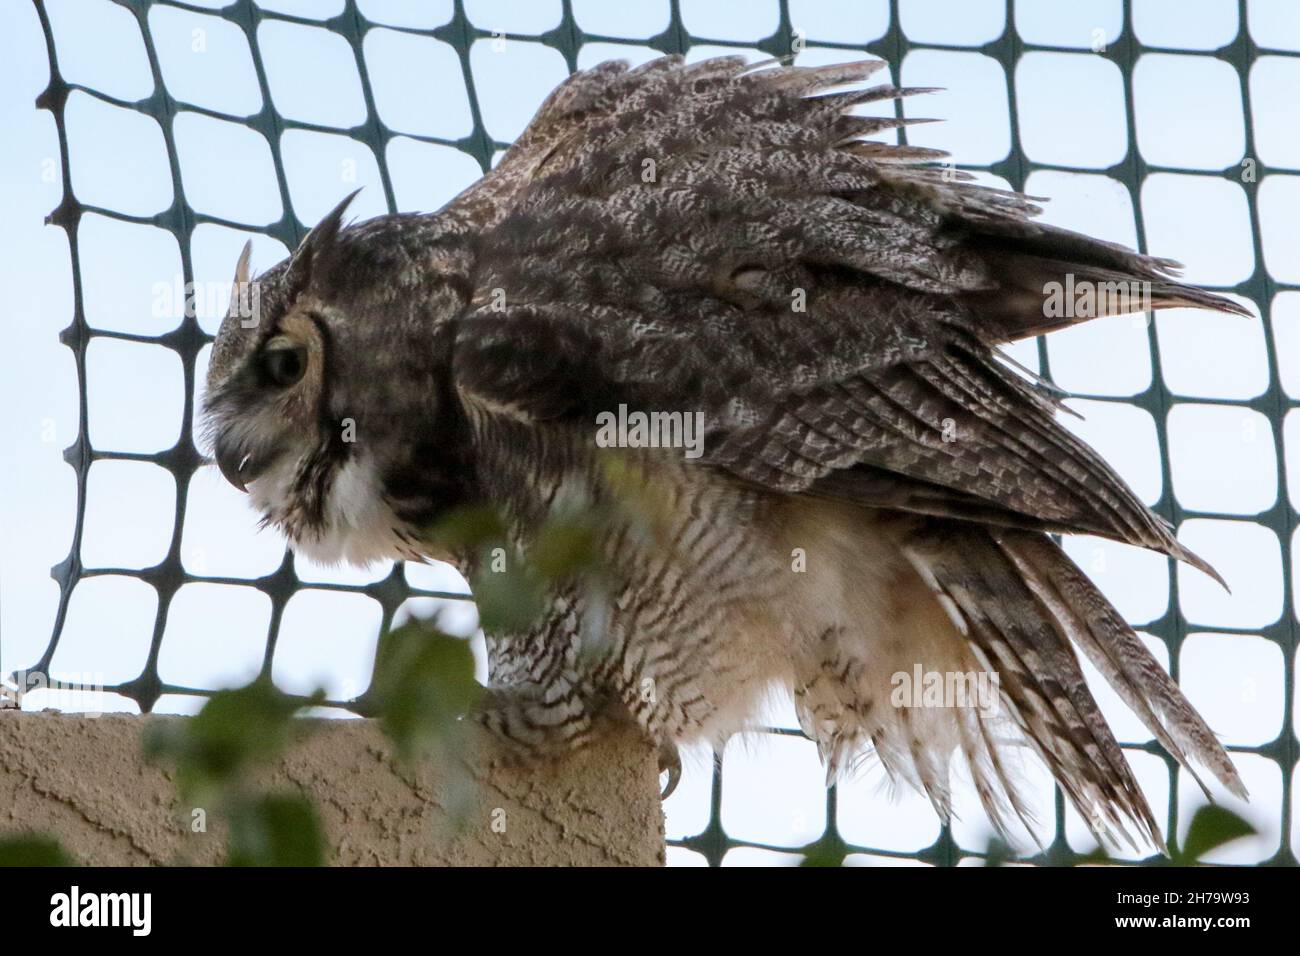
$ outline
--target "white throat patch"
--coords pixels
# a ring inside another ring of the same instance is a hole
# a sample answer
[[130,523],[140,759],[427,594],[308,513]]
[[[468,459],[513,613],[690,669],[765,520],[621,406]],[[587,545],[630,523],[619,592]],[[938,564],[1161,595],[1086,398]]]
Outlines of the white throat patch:
[[321,527],[292,527],[299,522],[285,521],[291,506],[292,485],[299,463],[292,460],[279,461],[247,486],[253,506],[286,531],[295,550],[320,564],[331,565],[346,563],[361,567],[386,559],[419,559],[411,547],[403,542],[396,531],[403,525],[383,498],[380,478],[369,456],[355,454],[343,464],[331,481],[324,510],[324,521]]

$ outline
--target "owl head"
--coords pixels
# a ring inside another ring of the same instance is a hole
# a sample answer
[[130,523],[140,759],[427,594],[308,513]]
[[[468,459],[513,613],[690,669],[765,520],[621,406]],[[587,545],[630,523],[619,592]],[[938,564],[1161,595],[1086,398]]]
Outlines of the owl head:
[[330,211],[290,257],[255,279],[249,276],[249,245],[237,261],[231,305],[214,342],[203,409],[205,429],[221,473],[235,488],[247,493],[264,523],[280,528],[298,550],[321,562],[364,564],[384,558],[418,558],[427,553],[421,538],[439,515],[465,501],[472,471],[463,455],[464,421],[451,395],[448,371],[452,321],[463,305],[453,259],[437,241],[443,231],[432,217],[385,216],[345,228],[341,220],[355,192]]

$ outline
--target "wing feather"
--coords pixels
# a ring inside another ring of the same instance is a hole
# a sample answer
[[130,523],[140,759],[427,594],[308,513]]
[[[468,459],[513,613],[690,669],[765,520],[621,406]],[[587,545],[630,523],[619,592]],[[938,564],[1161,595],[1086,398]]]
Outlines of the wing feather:
[[1170,263],[1033,221],[1037,207],[1022,196],[977,186],[920,163],[930,155],[864,138],[901,124],[846,112],[861,103],[919,92],[890,87],[829,91],[867,78],[882,66],[879,60],[814,68],[758,65],[732,57],[689,64],[667,57],[634,69],[608,64],[575,76],[555,91],[500,166],[448,208],[481,231],[471,304],[458,320],[454,373],[463,400],[514,416],[594,428],[594,416],[624,403],[640,410],[701,411],[707,428],[703,464],[777,490],[1036,529],[1090,533],[1153,548],[1210,569],[1183,548],[1105,462],[1055,420],[1056,406],[997,360],[996,344],[1053,326],[1043,315],[1044,285],[1067,274],[1150,283],[1155,307],[1188,304],[1235,310],[1233,303],[1174,281]]

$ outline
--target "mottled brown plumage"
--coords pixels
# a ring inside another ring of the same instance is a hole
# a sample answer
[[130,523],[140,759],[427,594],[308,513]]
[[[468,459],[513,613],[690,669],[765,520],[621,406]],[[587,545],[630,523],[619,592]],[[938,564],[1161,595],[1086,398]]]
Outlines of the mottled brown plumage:
[[[833,776],[868,750],[950,813],[949,760],[958,754],[998,827],[1025,813],[1000,742],[1010,733],[1036,750],[1096,832],[1160,839],[1157,826],[1085,683],[1072,645],[1079,646],[1179,761],[1197,760],[1234,792],[1245,792],[1221,746],[1137,637],[1045,532],[1089,533],[1157,550],[1209,571],[1094,452],[1056,423],[1057,399],[998,360],[997,345],[1070,323],[1043,306],[1051,282],[1144,284],[1153,306],[1237,307],[1173,279],[1171,263],[1033,221],[1036,208],[1022,196],[972,185],[931,164],[936,152],[863,139],[904,121],[852,116],[852,106],[916,92],[886,87],[830,91],[869,78],[879,62],[804,69],[723,58],[688,65],[666,57],[633,70],[614,62],[574,76],[554,92],[498,167],[436,215],[388,216],[343,229],[341,205],[288,261],[257,280],[263,311],[255,329],[228,318],[213,350],[208,408],[222,469],[303,549],[327,560],[428,555],[427,529],[456,506],[485,503],[504,511],[521,549],[555,509],[611,502],[609,461],[620,456],[620,494],[654,500],[648,531],[631,518],[614,522],[601,541],[613,593],[563,585],[542,622],[527,634],[488,634],[494,690],[483,722],[527,752],[581,744],[599,711],[627,713],[663,746],[738,730],[769,688],[790,691]],[[988,721],[969,709],[892,707],[892,677],[919,664],[929,671],[998,674],[1005,721]],[[598,416],[619,409],[700,414],[705,433],[698,460],[677,449],[602,449],[596,442]],[[302,377],[287,383],[267,361],[278,349],[302,358]],[[1121,295],[1100,313],[1129,311],[1142,303]],[[343,420],[355,425],[355,442],[338,438]]]

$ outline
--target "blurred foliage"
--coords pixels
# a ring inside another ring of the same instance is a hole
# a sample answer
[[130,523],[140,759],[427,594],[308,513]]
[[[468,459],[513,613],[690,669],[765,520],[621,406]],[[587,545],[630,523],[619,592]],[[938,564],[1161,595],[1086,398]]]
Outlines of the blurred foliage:
[[518,546],[507,524],[495,510],[484,506],[459,509],[430,531],[429,538],[442,550],[470,557],[470,584],[478,607],[481,626],[489,632],[506,633],[526,631],[546,609],[549,594],[557,587],[581,579],[585,586],[600,586],[606,570],[601,560],[600,538],[611,516],[608,508],[575,503],[557,508],[554,514],[533,533],[526,552]]
[[[255,769],[279,761],[288,745],[312,725],[296,719],[305,709],[324,703],[323,691],[306,697],[285,694],[264,674],[247,686],[214,694],[196,717],[151,725],[145,741],[146,757],[175,767],[177,788],[186,805],[214,811],[225,819],[229,833],[227,863],[237,866],[316,866],[324,863],[324,836],[313,803],[304,793],[261,794],[249,784]],[[575,500],[558,508],[533,534],[526,554],[513,543],[508,523],[491,508],[458,510],[430,532],[430,539],[442,552],[471,556],[473,591],[484,630],[517,631],[527,629],[544,609],[549,592],[581,581],[583,587],[609,590],[614,574],[603,562],[600,544],[612,521],[628,535],[645,535],[650,548],[662,544],[661,497],[633,462],[612,457],[603,478],[614,505]],[[473,790],[459,758],[470,726],[465,719],[481,701],[485,689],[474,680],[474,661],[468,640],[444,633],[436,617],[411,621],[380,635],[369,689],[354,704],[358,713],[375,718],[400,762],[436,760],[449,789],[444,801],[455,823],[456,808],[467,809]],[[1248,822],[1226,808],[1208,805],[1196,811],[1181,847],[1145,865],[1195,866],[1210,851],[1256,831]],[[73,861],[56,841],[35,834],[0,840],[0,865],[68,865]],[[850,848],[833,831],[799,850],[805,867],[841,867]],[[1074,866],[1115,862],[1101,848],[1083,857],[1058,844],[1032,861],[1042,866]],[[993,840],[985,852],[986,867],[1006,866],[1022,859],[1001,840]]]
[[[226,821],[229,833],[227,860],[230,865],[318,865],[324,862],[324,839],[314,806],[305,794],[260,794],[251,785],[253,770],[279,761],[289,744],[312,725],[294,718],[326,700],[323,691],[306,697],[285,694],[264,674],[245,687],[216,693],[192,719],[163,722],[151,727],[144,744],[148,759],[175,767],[177,788],[185,805],[214,812]],[[460,758],[470,728],[465,718],[479,704],[485,689],[474,680],[474,659],[468,640],[446,634],[436,618],[414,620],[380,634],[369,689],[354,703],[358,713],[375,718],[400,762],[437,760],[453,825],[469,807],[473,791]],[[575,505],[558,511],[534,533],[526,556],[512,544],[506,521],[492,509],[478,508],[456,511],[429,534],[437,552],[474,556],[473,588],[482,626],[488,630],[525,630],[546,607],[547,595],[556,587],[578,579],[600,579],[603,573],[598,546],[610,509]]]
[[321,834],[313,804],[301,794],[265,795],[254,792],[250,777],[257,768],[277,762],[287,745],[311,725],[293,719],[305,708],[318,705],[326,698],[321,690],[308,697],[289,695],[278,689],[268,677],[261,676],[242,688],[216,692],[195,717],[151,724],[143,742],[146,759],[175,767],[178,791],[184,804],[224,818],[228,828],[227,864],[245,866],[304,866],[321,864],[323,854]]
[[670,539],[672,513],[665,489],[631,455],[611,452],[602,457],[594,488],[562,488],[546,519],[529,531],[526,549],[520,546],[520,536],[505,515],[488,506],[460,508],[427,532],[436,552],[462,555],[470,560],[470,581],[485,631],[524,631],[545,609],[547,596],[558,587],[580,583],[586,589],[607,592],[615,582],[602,545],[610,530],[663,547]]
[[1208,803],[1199,808],[1194,815],[1187,834],[1180,847],[1171,851],[1170,865],[1197,865],[1207,853],[1234,840],[1256,834],[1256,830],[1250,823],[1229,809]]
[[[1251,824],[1229,809],[1211,804],[1197,809],[1181,847],[1171,849],[1169,858],[1159,857],[1139,864],[1146,866],[1199,866],[1205,854],[1236,839],[1252,835],[1257,832]],[[987,845],[984,855],[984,866],[996,868],[1023,862],[1041,866],[1066,867],[1110,864],[1131,865],[1114,859],[1100,847],[1085,855],[1076,854],[1066,846],[1056,845],[1034,858],[1024,859],[1003,840],[995,838]],[[800,867],[842,867],[849,848],[837,835],[828,831],[818,840],[803,847],[798,852],[803,855]]]
[[323,862],[323,836],[312,801],[300,794],[290,795],[268,795],[237,800],[226,812],[230,829],[228,866],[320,866]]
[[157,762],[166,762],[177,766],[177,781],[183,800],[201,805],[211,801],[226,789],[239,786],[253,767],[277,760],[292,735],[301,729],[291,720],[301,709],[324,702],[324,694],[319,692],[307,698],[289,695],[277,689],[268,677],[262,676],[244,687],[215,693],[197,715],[190,719],[156,723],[150,726],[144,740],[145,758]]
[[836,835],[828,831],[818,840],[803,847],[798,851],[804,855],[799,867],[842,867],[848,850],[847,845]]
[[375,715],[383,732],[393,744],[399,759],[411,760],[436,754],[445,758],[460,745],[464,727],[462,717],[470,712],[482,696],[483,688],[474,680],[474,661],[469,641],[444,634],[434,621],[415,620],[380,636],[370,688],[364,698],[364,710]]
[[1042,852],[1031,860],[1027,861],[1002,839],[994,838],[988,844],[984,853],[984,866],[994,868],[1017,864],[1023,862],[1031,862],[1037,865],[1051,867],[1066,867],[1096,865],[1114,862],[1104,849],[1098,847],[1086,854],[1081,855],[1075,852],[1065,843],[1056,843]]
[[0,839],[0,867],[63,867],[75,865],[73,860],[56,839],[32,833]]
[[[227,863],[240,866],[312,866],[324,862],[324,838],[314,805],[304,793],[264,794],[256,791],[251,782],[254,769],[277,762],[295,739],[309,731],[313,724],[296,719],[305,709],[325,703],[323,691],[307,697],[285,694],[265,675],[244,687],[215,693],[195,718],[163,722],[150,728],[145,744],[147,758],[176,767],[176,783],[184,804],[215,813],[225,820],[229,834]],[[456,774],[465,728],[463,717],[474,707],[484,689],[474,680],[473,656],[467,641],[443,634],[435,621],[416,620],[380,635],[370,686],[357,708],[374,717],[392,744],[399,760],[435,758],[445,762],[445,777]]]
[[[1214,804],[1208,804],[1199,808],[1193,816],[1187,835],[1180,846],[1172,846],[1168,857],[1158,856],[1140,864],[1147,866],[1174,866],[1185,867],[1202,865],[1202,858],[1209,852],[1234,840],[1255,834],[1256,830],[1249,822],[1231,810]],[[1048,866],[1077,866],[1115,864],[1128,865],[1111,857],[1101,846],[1084,856],[1077,855],[1064,846],[1055,845],[1034,862]],[[984,855],[986,867],[999,867],[1018,862],[1020,858],[1004,841],[995,838],[988,846]]]

